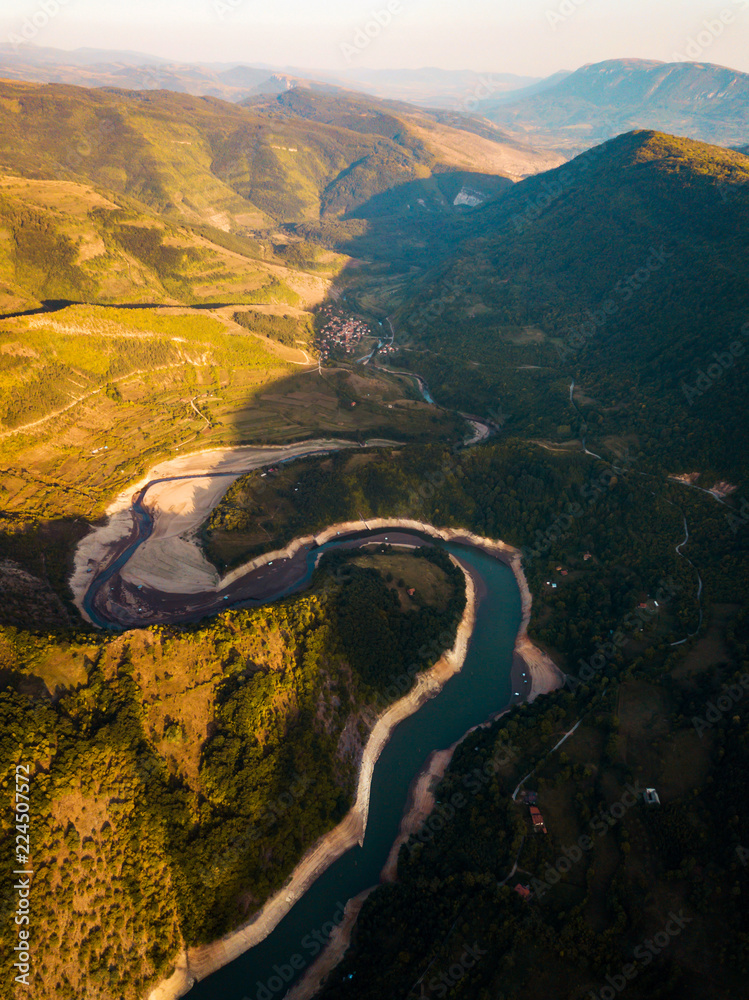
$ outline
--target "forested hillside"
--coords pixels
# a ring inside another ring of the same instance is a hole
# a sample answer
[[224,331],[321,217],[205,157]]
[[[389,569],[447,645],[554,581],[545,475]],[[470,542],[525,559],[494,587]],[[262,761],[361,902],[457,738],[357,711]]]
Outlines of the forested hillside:
[[7,314],[39,307],[42,302],[59,300],[132,304],[280,303],[310,306],[323,299],[332,278],[343,268],[346,258],[307,244],[294,255],[293,245],[263,246],[248,237],[233,236],[210,227],[166,222],[132,201],[100,188],[65,180],[36,180],[2,175],[0,179],[0,309]]
[[[739,152],[645,130],[626,133],[547,173],[512,183],[552,162],[473,120],[464,127],[398,104],[304,90],[260,96],[243,106],[163,91],[134,92],[0,82],[0,310],[19,314],[0,321],[0,625],[0,759],[5,775],[32,759],[38,899],[49,899],[50,916],[36,927],[38,995],[135,1000],[166,974],[181,946],[213,939],[255,911],[279,887],[309,845],[339,820],[352,801],[356,755],[367,735],[362,713],[408,664],[429,665],[425,642],[453,634],[465,603],[462,575],[437,547],[407,557],[386,552],[324,561],[309,592],[266,608],[225,613],[198,625],[102,635],[77,621],[67,583],[74,546],[110,503],[162,459],[195,451],[326,438],[371,445],[242,476],[201,529],[204,550],[221,570],[336,522],[391,516],[468,530],[518,546],[533,597],[530,635],[568,674],[568,689],[513,711],[463,744],[437,794],[440,806],[469,787],[460,820],[415,838],[400,857],[399,884],[375,892],[362,913],[351,954],[325,987],[330,999],[452,995],[469,1000],[574,1000],[620,974],[635,948],[684,912],[688,919],[635,975],[628,996],[740,997],[748,942],[745,866],[736,849],[746,843],[744,681],[749,600],[745,370],[749,331],[749,158]],[[555,861],[637,782],[659,788],[662,808],[647,811],[640,797],[563,873]],[[326,303],[340,326],[368,331],[313,358]],[[515,787],[530,771],[548,832],[534,832]],[[486,417],[493,437],[467,448],[465,413]],[[490,779],[470,789],[471,774],[510,745]],[[438,581],[439,600],[426,600],[418,579]],[[437,405],[425,401],[409,372],[424,378]],[[707,723],[708,702],[732,701]],[[533,886],[522,901],[515,883]]]
[[[436,793],[437,807],[401,852],[397,884],[380,888],[367,901],[354,931],[353,946],[320,994],[327,998],[440,995],[477,1000],[556,997],[573,1000],[625,979],[632,997],[730,998],[740,989],[747,967],[744,840],[748,819],[741,790],[746,761],[747,612],[749,597],[745,503],[723,506],[713,497],[640,471],[635,462],[613,468],[581,453],[557,453],[510,439],[472,451],[409,449],[360,464],[345,455],[297,476],[296,516],[280,523],[268,516],[283,501],[284,485],[255,491],[252,477],[240,482],[214,514],[217,524],[242,513],[278,531],[270,543],[330,521],[396,514],[435,524],[465,527],[521,546],[534,600],[530,633],[568,673],[566,690],[514,708],[503,720],[466,738]],[[547,833],[533,832],[527,804],[511,795],[530,772],[524,787],[537,793]],[[656,787],[661,806],[648,808],[641,798],[646,787]],[[689,528],[688,560],[681,555],[685,522]],[[514,889],[519,884],[532,894],[527,902]],[[552,749],[575,727],[575,731],[555,753]]]
[[[730,600],[733,586],[749,587],[740,552],[732,553],[735,538],[727,519],[731,509],[676,483],[666,485],[654,477],[644,480],[633,465],[616,471],[581,454],[552,454],[525,442],[512,440],[458,453],[436,445],[411,447],[370,457],[366,464],[345,453],[294,471],[293,484],[266,485],[254,473],[239,480],[216,509],[205,529],[210,554],[219,533],[225,546],[233,534],[243,538],[260,522],[271,536],[263,546],[273,549],[294,538],[345,520],[397,516],[442,526],[463,527],[490,538],[500,538],[523,550],[525,571],[535,598],[530,633],[551,649],[563,668],[590,654],[599,638],[668,579],[679,580],[678,590],[653,622],[658,635],[673,630],[681,638],[695,628],[698,620],[695,571],[674,549],[683,538],[683,510],[691,520],[700,567],[716,600]],[[295,500],[291,510],[283,502],[290,493]],[[284,517],[273,516],[278,509],[287,510]],[[556,567],[569,570],[564,579]],[[717,570],[724,565],[725,579]]]
[[[690,1000],[728,999],[741,993],[747,972],[747,882],[743,834],[749,822],[743,788],[747,764],[747,720],[740,707],[748,696],[747,621],[744,615],[730,631],[724,662],[701,673],[698,656],[685,660],[662,644],[627,662],[622,656],[606,672],[609,686],[550,695],[464,740],[436,794],[439,805],[421,831],[401,849],[397,884],[380,888],[368,899],[357,923],[353,946],[319,995],[327,1000],[408,998],[424,994],[466,1000],[571,1000],[623,990],[635,1000],[680,997]],[[545,832],[533,831],[527,803],[512,793],[531,769],[523,789],[536,792]],[[642,797],[648,786],[656,786],[661,805],[647,807]],[[726,696],[726,684],[735,710],[715,711],[716,700]],[[581,725],[556,754],[551,748],[580,721]]]
[[[363,708],[376,702],[377,711],[393,697],[390,681],[408,669],[429,667],[440,655],[439,634],[451,644],[465,604],[463,573],[443,554],[419,550],[409,561],[431,560],[442,581],[442,601],[403,610],[383,571],[359,566],[342,556],[319,569],[310,592],[265,609],[225,613],[205,624],[177,629],[153,628],[110,637],[70,631],[56,636],[5,627],[0,638],[0,779],[6,788],[18,765],[36,764],[30,781],[35,899],[46,899],[44,920],[33,923],[35,947],[43,958],[33,976],[34,995],[140,999],[150,983],[168,974],[179,947],[214,939],[245,919],[281,886],[308,847],[341,819],[353,801],[359,752],[369,732]],[[3,968],[11,968],[11,942],[4,936],[0,951]],[[3,885],[10,886],[11,854],[2,860]],[[3,837],[9,841],[14,817],[3,813]],[[15,996],[10,975],[2,986],[2,996]],[[1,900],[3,918],[10,912],[10,893]]]
[[[474,232],[399,313],[397,326],[415,351],[403,352],[397,362],[425,375],[438,402],[479,413],[501,404],[509,429],[557,446],[578,437],[585,427],[590,450],[621,454],[626,444],[649,464],[670,472],[702,471],[706,476],[746,474],[743,433],[747,394],[742,374],[749,328],[749,254],[749,160],[740,153],[649,132],[625,134],[541,177],[524,180],[500,202],[472,215]],[[570,384],[575,379],[574,407],[570,403]]]
[[[479,173],[520,176],[546,168],[555,158],[491,141],[438,124],[415,109],[394,128],[383,128],[383,104],[369,98],[365,123],[354,128],[345,110],[327,115],[325,123],[294,114],[263,114],[263,103],[255,114],[252,108],[165,91],[136,92],[3,82],[0,88],[0,168],[30,177],[82,180],[134,199],[156,212],[176,219],[241,233],[266,229],[276,223],[312,221],[325,214],[342,215],[400,184],[421,181],[449,170],[474,170]],[[324,102],[325,94],[306,95],[298,100]],[[461,147],[474,144],[486,163]]]

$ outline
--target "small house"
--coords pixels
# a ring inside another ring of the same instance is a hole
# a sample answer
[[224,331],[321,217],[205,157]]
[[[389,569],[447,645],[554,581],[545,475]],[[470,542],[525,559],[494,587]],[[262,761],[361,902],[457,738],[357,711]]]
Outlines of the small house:
[[530,814],[534,830],[543,832],[544,834],[547,832],[543,818],[543,817],[539,809],[535,806],[530,806]]
[[647,805],[660,805],[660,799],[656,789],[652,788],[647,788],[644,793],[643,798]]
[[532,893],[529,887],[518,884],[513,888],[524,901],[528,901],[531,897]]

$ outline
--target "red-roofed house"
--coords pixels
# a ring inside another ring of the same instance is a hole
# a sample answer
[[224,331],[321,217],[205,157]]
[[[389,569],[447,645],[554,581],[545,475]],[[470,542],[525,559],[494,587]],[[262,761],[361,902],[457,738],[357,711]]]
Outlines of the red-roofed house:
[[530,806],[530,814],[534,830],[537,831],[547,832],[541,812],[536,806]]

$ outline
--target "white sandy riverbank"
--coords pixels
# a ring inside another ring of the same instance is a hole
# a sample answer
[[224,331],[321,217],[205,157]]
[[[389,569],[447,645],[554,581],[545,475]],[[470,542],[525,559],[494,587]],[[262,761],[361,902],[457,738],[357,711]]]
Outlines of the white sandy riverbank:
[[188,991],[195,980],[201,980],[265,939],[295,903],[331,864],[363,839],[367,824],[372,776],[375,765],[394,728],[438,693],[449,679],[460,670],[464,662],[475,621],[475,590],[470,576],[466,574],[466,607],[457,631],[455,644],[430,670],[418,676],[412,690],[378,717],[365,746],[360,764],[356,801],[342,822],[310,849],[297,866],[286,886],[270,899],[248,923],[216,942],[197,948],[189,949],[178,956],[175,973],[151,992],[149,1000],[175,1000]]
[[[326,868],[362,839],[366,828],[372,774],[377,760],[396,725],[413,713],[428,699],[435,696],[451,676],[462,667],[475,620],[476,594],[470,574],[466,573],[467,604],[454,647],[426,674],[421,676],[412,691],[383,714],[372,731],[361,761],[356,803],[344,820],[307,853],[295,870],[287,886],[268,901],[249,923],[215,943],[180,954],[175,974],[152,991],[148,1000],[175,1000],[186,992],[195,980],[203,979],[267,937],[297,900]],[[434,537],[474,544],[505,562],[513,571],[521,593],[522,619],[515,645],[515,654],[525,664],[532,679],[530,700],[563,684],[564,676],[552,661],[527,638],[527,627],[530,619],[532,599],[522,568],[520,551],[502,542],[481,537],[460,529],[440,529],[407,519],[372,519],[365,523],[370,530],[402,528],[421,531]],[[330,944],[295,989],[294,1000],[312,996],[320,982],[345,952],[360,904],[349,913]],[[338,535],[362,530],[363,522],[355,521],[331,526],[317,535],[298,539],[284,549],[254,559],[235,570],[220,582],[223,587],[266,562],[292,556],[300,547],[314,541],[321,545]],[[425,819],[434,804],[429,789],[431,778],[420,784],[413,814],[405,817],[401,833],[418,824],[422,812]],[[454,750],[454,746],[440,755],[438,765],[444,773]]]
[[[284,549],[258,557],[221,579],[190,538],[237,477],[252,469],[288,458],[354,446],[344,441],[310,441],[282,448],[234,448],[182,456],[154,467],[141,482],[126,488],[109,508],[107,524],[94,529],[78,546],[72,584],[79,609],[91,580],[91,573],[107,566],[127,544],[135,529],[131,505],[134,496],[153,480],[205,475],[205,479],[182,479],[150,486],[145,501],[155,519],[152,537],[140,547],[121,574],[133,584],[143,583],[168,593],[196,593],[208,590],[219,591],[265,563],[293,555],[304,545],[325,543],[337,535],[368,529],[414,529],[435,537],[475,545],[507,563],[513,571],[522,597],[522,619],[515,645],[516,660],[526,667],[532,681],[529,699],[561,686],[564,676],[547,656],[530,642],[526,634],[531,612],[531,595],[522,569],[520,552],[500,541],[483,538],[461,529],[439,529],[410,519],[377,519],[337,524],[314,536],[297,539]],[[343,821],[307,853],[293,873],[290,882],[243,927],[220,940],[180,955],[174,975],[154,989],[149,1000],[173,1000],[188,991],[195,979],[202,979],[266,938],[302,894],[330,864],[363,838],[368,816],[371,780],[374,766],[393,729],[442,688],[448,679],[462,667],[475,620],[476,593],[470,574],[466,574],[468,602],[455,645],[428,673],[419,677],[412,691],[379,717],[362,754],[356,803]],[[411,810],[402,823],[401,839],[421,824],[433,806],[430,789],[433,782],[448,766],[454,747],[432,758],[431,774],[416,784]],[[331,946],[340,957],[345,950],[360,904],[350,909]],[[336,963],[325,952],[313,968],[329,970]],[[312,970],[305,980],[314,993]]]
[[[533,644],[526,634],[531,615],[532,597],[522,567],[521,552],[505,543],[479,537],[467,532],[450,529],[437,530],[421,524],[420,530],[446,538],[471,542],[506,562],[512,569],[520,590],[522,602],[522,619],[515,645],[515,656],[527,669],[532,679],[531,692],[527,701],[533,701],[538,695],[556,690],[564,685],[564,674],[545,653]],[[381,881],[396,881],[397,865],[400,848],[411,835],[419,831],[436,805],[434,790],[445,773],[460,742],[478,727],[474,726],[448,749],[432,751],[424,768],[414,781],[397,835],[381,873]],[[334,967],[340,962],[349,946],[356,921],[366,898],[377,887],[372,887],[353,899],[324,950],[283,1000],[311,1000]],[[414,527],[416,523],[399,521],[398,527]],[[486,721],[501,717],[508,709]],[[387,527],[394,527],[389,521]]]

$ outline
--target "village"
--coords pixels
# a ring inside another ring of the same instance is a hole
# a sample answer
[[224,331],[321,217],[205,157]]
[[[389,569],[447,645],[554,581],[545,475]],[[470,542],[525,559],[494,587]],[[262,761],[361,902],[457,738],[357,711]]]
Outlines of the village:
[[372,330],[367,323],[345,312],[333,305],[325,305],[318,314],[324,323],[318,334],[316,344],[322,360],[326,360],[333,349],[341,349],[347,354],[353,353],[355,346],[365,338],[373,336]]
[[[367,322],[347,313],[338,307],[328,304],[319,309],[319,315],[324,324],[319,331],[316,341],[316,345],[322,361],[327,360],[333,350],[341,350],[346,354],[354,353],[356,346],[367,338],[377,338],[378,336]],[[395,349],[392,343],[384,344],[382,339],[378,338],[378,343],[371,352],[378,351],[383,355],[393,353]],[[369,360],[370,354],[365,360]]]

